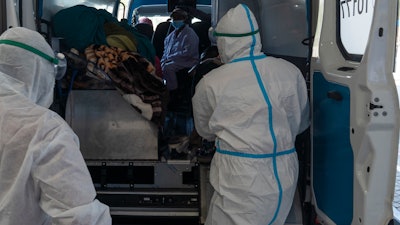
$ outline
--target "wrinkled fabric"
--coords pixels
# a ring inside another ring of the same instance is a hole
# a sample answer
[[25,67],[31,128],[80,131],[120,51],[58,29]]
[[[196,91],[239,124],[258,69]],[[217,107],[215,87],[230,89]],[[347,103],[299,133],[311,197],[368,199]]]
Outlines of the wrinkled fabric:
[[139,109],[142,116],[149,120],[151,120],[153,116],[153,112],[152,105],[150,104],[144,103],[142,99],[138,96],[134,94],[122,94],[123,97],[127,102],[136,107]]
[[59,11],[52,17],[52,26],[55,37],[62,37],[62,43],[68,48],[75,48],[80,51],[82,51],[91,44],[107,44],[105,31],[103,27],[106,22],[118,23],[118,20],[114,17],[110,13],[103,9],[99,9],[82,5],[77,5],[72,7],[66,8]]
[[176,89],[178,85],[176,76],[176,72],[182,69],[191,68],[199,62],[199,54],[198,49],[199,43],[199,39],[197,35],[194,30],[187,25],[186,24],[178,34],[177,33],[178,30],[175,30],[169,34],[166,38],[164,42],[164,51],[163,55],[161,59],[161,65],[163,73],[163,77],[166,81],[167,88],[170,90]]
[[[148,60],[137,53],[124,50],[125,49],[114,47],[109,47],[105,45],[91,45],[86,48],[84,52],[86,60],[94,64],[104,71],[105,73],[109,73],[109,70],[116,69],[121,62],[126,60],[132,58],[141,65],[137,67],[138,72],[143,70],[151,75],[155,75],[155,68],[153,64],[148,61]],[[89,70],[91,68],[86,68]],[[100,74],[99,78],[102,76]]]
[[122,27],[134,34],[137,45],[136,45],[138,53],[144,57],[152,63],[154,63],[155,58],[156,54],[156,51],[154,46],[150,40],[147,36],[141,33],[135,28],[129,25],[126,20],[120,20],[122,21],[118,24]]
[[[50,62],[35,54],[17,47],[1,44],[0,49],[0,189],[0,225],[26,224],[102,224],[107,225],[111,224],[109,208],[95,199],[96,193],[89,172],[79,149],[79,142],[78,138],[64,120],[54,112],[48,109],[53,99],[53,89],[55,80],[54,67]],[[6,31],[1,35],[0,39],[9,39],[27,44],[51,56],[55,54],[40,34],[24,28],[13,28]]]
[[121,48],[121,49],[129,51],[137,52],[137,44],[138,44],[134,35],[119,25],[119,24],[111,22],[109,22],[104,24],[104,29],[106,37],[107,42],[109,46]]
[[[155,75],[155,68],[147,59],[136,53],[123,50],[119,48],[112,47],[108,47],[104,45],[92,45],[85,49],[85,56],[88,62],[87,70],[93,72],[97,78],[106,80],[110,79],[112,81],[113,85],[124,97],[140,114],[158,125],[162,125],[164,122],[168,98],[168,93],[166,87],[163,83],[161,78]],[[138,98],[131,96],[130,94],[136,95]]]
[[[164,123],[166,111],[166,107],[168,100],[168,95],[167,90],[160,78],[145,71],[144,67],[141,67],[141,61],[137,62],[134,58],[129,58],[126,60],[121,62],[116,69],[111,70],[109,74],[114,83],[115,86],[123,95],[128,94],[136,94],[142,102],[134,101],[128,101],[136,110],[146,118],[148,118],[157,125],[160,126]],[[147,104],[151,107],[152,111],[148,111]],[[123,99],[127,100],[130,98],[125,98]]]
[[220,19],[215,31],[220,34],[239,34],[235,35],[217,36],[217,46],[222,60],[227,63],[211,71],[199,81],[192,101],[195,127],[200,136],[210,141],[216,140],[217,151],[212,159],[210,173],[210,181],[215,191],[211,201],[206,221],[206,225],[248,225],[283,224],[290,210],[294,195],[298,176],[298,161],[294,146],[296,135],[305,130],[309,125],[309,106],[305,81],[300,71],[292,64],[284,60],[265,56],[261,51],[260,33],[254,32],[259,28],[254,16],[247,6],[240,4],[229,11]]
[[[63,9],[56,13],[52,19],[52,26],[55,37],[62,37],[61,41],[67,49],[74,48],[81,52],[91,44],[103,45],[107,45],[109,40],[112,44],[116,44],[120,47],[133,48],[134,44],[138,53],[153,63],[156,52],[154,47],[149,39],[144,35],[139,32],[133,27],[128,24],[126,20],[121,20],[120,22],[109,12],[103,9],[97,9],[93,7],[89,7],[84,5],[78,5]],[[107,39],[106,35],[122,35],[125,37],[117,36],[112,36]],[[127,41],[127,43],[122,42]]]
[[[15,84],[8,87],[16,92],[25,96],[31,101],[46,108],[50,106],[53,100],[53,92],[47,90],[52,90],[55,83],[54,65],[41,57],[24,49],[17,47],[4,44],[0,44],[0,48],[1,52],[0,57],[0,71],[7,75],[13,75],[10,78],[15,80]],[[32,34],[29,30],[21,28],[17,28],[15,29],[11,29],[5,32],[0,36],[0,40],[8,39],[26,44],[42,51],[50,56],[54,56],[54,53],[50,46],[44,41],[39,41],[24,35]],[[41,74],[48,74],[48,76],[44,76]]]

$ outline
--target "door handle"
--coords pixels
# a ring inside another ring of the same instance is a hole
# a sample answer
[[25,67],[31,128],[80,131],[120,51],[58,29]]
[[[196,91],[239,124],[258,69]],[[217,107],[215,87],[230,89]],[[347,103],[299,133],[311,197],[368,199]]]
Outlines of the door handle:
[[340,92],[336,91],[331,91],[327,92],[327,97],[337,101],[341,101],[343,98]]

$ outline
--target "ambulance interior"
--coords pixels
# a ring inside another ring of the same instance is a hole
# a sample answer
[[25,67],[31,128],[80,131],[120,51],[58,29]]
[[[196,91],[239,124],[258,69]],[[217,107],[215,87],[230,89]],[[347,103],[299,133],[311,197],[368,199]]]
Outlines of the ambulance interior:
[[[299,68],[308,83],[311,49],[315,25],[310,21],[315,21],[312,9],[317,7],[316,1],[294,0],[239,0],[221,1],[181,0],[139,1],[91,0],[87,1],[75,0],[64,1],[58,0],[35,0],[36,19],[20,18],[23,26],[32,26],[44,35],[54,48],[64,53],[68,60],[67,76],[57,84],[55,91],[56,100],[51,108],[66,120],[80,139],[81,150],[92,176],[99,200],[110,206],[114,224],[203,224],[207,215],[207,207],[213,190],[208,181],[209,165],[213,151],[213,143],[204,141],[196,148],[189,148],[190,132],[194,125],[190,123],[190,105],[186,102],[174,112],[180,114],[188,120],[183,122],[186,135],[182,135],[172,141],[163,137],[162,124],[168,111],[167,92],[158,82],[160,78],[156,74],[156,57],[161,58],[164,38],[173,29],[167,20],[172,9],[177,5],[194,8],[197,17],[193,16],[192,25],[200,39],[199,52],[203,51],[212,44],[208,34],[209,27],[214,26],[226,11],[240,3],[246,3],[258,20],[264,53],[289,60]],[[312,224],[313,213],[309,196],[310,180],[310,145],[309,130],[298,136],[296,147],[300,163],[300,171],[297,192],[286,224]],[[151,38],[142,33],[136,27],[139,17],[150,17],[153,21]],[[116,64],[108,65],[116,57],[134,58],[120,67]],[[123,54],[110,47],[110,43],[126,50]],[[125,78],[134,80],[135,85],[127,87],[124,82]],[[189,96],[191,90],[182,90]],[[182,79],[183,83],[191,81]]]

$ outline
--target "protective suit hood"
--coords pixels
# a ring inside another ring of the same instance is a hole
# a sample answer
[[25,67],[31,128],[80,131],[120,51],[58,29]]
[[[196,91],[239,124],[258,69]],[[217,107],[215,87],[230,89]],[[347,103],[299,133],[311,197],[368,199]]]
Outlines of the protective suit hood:
[[248,57],[260,55],[262,46],[257,22],[254,15],[245,4],[239,4],[234,8],[230,9],[220,20],[216,26],[214,34],[217,40],[217,44],[221,59],[224,63],[228,63],[235,59],[243,57]]
[[[42,57],[32,52],[20,47],[7,44],[0,44],[0,79],[2,83],[6,82],[10,84],[7,86],[10,90],[2,90],[1,92],[9,91],[11,90],[19,94],[21,94],[28,98],[33,102],[44,107],[48,108],[53,101],[53,90],[55,82],[55,78],[54,65],[50,62]],[[17,27],[6,30],[0,37],[0,40],[10,40],[28,45],[48,55],[54,57],[54,52],[42,36],[38,33],[23,27]]]

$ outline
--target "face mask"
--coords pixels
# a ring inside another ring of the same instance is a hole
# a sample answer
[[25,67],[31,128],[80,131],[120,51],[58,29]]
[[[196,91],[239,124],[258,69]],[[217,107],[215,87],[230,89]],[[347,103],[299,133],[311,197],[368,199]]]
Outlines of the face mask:
[[214,27],[210,27],[208,31],[208,36],[210,41],[212,45],[216,45],[217,41],[216,43],[216,36],[214,35],[215,29]]
[[67,68],[67,61],[65,55],[62,53],[55,53],[55,55],[58,60],[58,64],[54,64],[55,72],[55,79],[57,80],[61,80],[64,76],[66,72]]
[[172,22],[172,26],[176,29],[178,29],[184,25],[184,21],[182,20],[173,20]]
[[50,56],[43,52],[33,47],[20,42],[15,41],[11,40],[0,40],[0,44],[5,44],[14,46],[22,48],[35,54],[40,56],[48,61],[54,65],[54,67],[55,79],[58,80],[62,79],[66,72],[67,66],[65,55],[61,53],[55,53],[55,57]]

